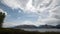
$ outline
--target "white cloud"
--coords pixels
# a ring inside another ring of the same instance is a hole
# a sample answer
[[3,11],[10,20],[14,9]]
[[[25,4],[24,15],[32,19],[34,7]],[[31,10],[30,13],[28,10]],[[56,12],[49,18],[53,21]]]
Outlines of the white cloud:
[[11,27],[16,26],[12,24],[14,23],[9,23],[11,22],[7,23],[3,23],[3,26],[1,27]]
[[28,21],[24,21],[19,25],[36,25],[34,26],[44,25],[46,23],[38,22],[39,21],[35,22],[30,21],[26,20]]
[[15,1],[17,0],[3,0],[1,1],[4,5],[5,4],[10,7],[13,8],[17,8],[21,6]]
[[[2,3],[12,8],[12,9],[17,8],[21,8],[22,10],[25,5],[24,4],[29,0],[1,0]],[[25,1],[25,2],[24,3],[24,1]]]
[[[41,11],[39,12],[46,10],[47,9],[46,5],[50,2],[50,0],[46,1],[44,0],[44,1],[40,3],[39,1],[42,1],[40,0],[35,1],[37,0],[32,1],[34,0],[1,0],[2,3],[14,9],[15,8],[19,8],[23,10],[32,12],[36,12]],[[43,7],[41,9],[41,4]]]
[[[38,22],[44,23],[52,25],[60,24],[60,6],[57,6],[57,7],[51,10],[50,13],[50,14],[47,18],[43,19],[38,19]],[[41,18],[40,16],[39,18]]]
[[59,4],[58,1],[59,0],[33,0],[35,1],[31,0],[1,0],[2,3],[14,9],[16,8],[20,8],[21,9],[25,12],[34,12],[36,13],[41,12],[39,13],[46,11],[44,10],[48,11],[46,10],[50,11],[55,8],[55,6]]
[[21,22],[16,22],[12,21],[14,22],[4,22],[2,27],[6,27],[4,28],[9,27],[13,27],[19,25],[21,25]]

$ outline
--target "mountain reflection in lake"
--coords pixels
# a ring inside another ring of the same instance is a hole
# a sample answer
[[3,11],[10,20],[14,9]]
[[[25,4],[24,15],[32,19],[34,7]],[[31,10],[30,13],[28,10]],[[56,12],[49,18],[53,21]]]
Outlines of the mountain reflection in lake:
[[33,31],[44,32],[60,32],[60,29],[31,29],[25,28],[27,29],[23,28],[22,27],[23,30],[28,31]]

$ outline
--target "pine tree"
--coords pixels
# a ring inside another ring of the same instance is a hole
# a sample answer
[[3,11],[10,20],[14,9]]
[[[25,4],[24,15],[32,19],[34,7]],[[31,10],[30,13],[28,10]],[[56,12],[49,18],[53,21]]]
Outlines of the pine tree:
[[0,28],[2,28],[2,25],[4,21],[5,15],[5,13],[0,12]]

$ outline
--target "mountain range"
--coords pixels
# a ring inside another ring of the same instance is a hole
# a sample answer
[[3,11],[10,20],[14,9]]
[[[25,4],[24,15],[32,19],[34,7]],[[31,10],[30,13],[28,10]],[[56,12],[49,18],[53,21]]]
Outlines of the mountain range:
[[20,29],[21,28],[40,28],[38,29],[43,28],[56,28],[60,29],[60,24],[55,26],[44,24],[46,25],[41,25],[37,27],[38,26],[32,25],[21,25],[13,27],[12,28]]

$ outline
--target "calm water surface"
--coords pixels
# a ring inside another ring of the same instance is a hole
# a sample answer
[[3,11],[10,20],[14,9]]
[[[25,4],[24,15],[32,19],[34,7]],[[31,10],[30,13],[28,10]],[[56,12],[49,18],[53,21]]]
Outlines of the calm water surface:
[[60,29],[24,29],[23,27],[23,30],[28,31],[33,31],[44,32],[60,32]]

